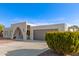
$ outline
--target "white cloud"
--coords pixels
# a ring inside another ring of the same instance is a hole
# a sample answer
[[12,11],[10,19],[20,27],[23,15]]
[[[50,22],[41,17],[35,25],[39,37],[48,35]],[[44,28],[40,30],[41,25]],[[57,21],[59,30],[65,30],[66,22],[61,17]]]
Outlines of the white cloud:
[[33,26],[38,26],[36,24],[28,23],[26,24]]

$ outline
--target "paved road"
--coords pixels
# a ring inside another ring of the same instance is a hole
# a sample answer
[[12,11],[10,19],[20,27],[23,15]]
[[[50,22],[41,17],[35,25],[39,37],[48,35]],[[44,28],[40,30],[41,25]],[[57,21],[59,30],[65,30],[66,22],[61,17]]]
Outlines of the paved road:
[[[48,49],[47,44],[43,41],[30,41],[26,40],[28,41],[10,41],[7,43],[0,44],[0,56],[34,56],[38,55],[43,52],[47,50]],[[6,40],[2,41],[3,42]]]

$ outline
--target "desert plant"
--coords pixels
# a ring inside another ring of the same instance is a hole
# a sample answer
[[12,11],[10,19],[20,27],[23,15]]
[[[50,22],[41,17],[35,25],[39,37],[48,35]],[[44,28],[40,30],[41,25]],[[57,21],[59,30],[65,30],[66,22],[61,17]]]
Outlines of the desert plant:
[[45,39],[47,43],[49,48],[52,49],[58,53],[63,53],[65,55],[77,54],[79,51],[79,32],[50,32],[46,33]]

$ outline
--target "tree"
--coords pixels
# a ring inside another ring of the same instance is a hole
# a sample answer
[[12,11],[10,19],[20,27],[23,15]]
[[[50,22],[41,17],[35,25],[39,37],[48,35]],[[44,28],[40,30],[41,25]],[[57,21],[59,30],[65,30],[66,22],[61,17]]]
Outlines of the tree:
[[0,37],[4,36],[3,35],[2,33],[4,28],[4,25],[0,24]]
[[4,25],[0,24],[0,32],[2,32],[4,28]]

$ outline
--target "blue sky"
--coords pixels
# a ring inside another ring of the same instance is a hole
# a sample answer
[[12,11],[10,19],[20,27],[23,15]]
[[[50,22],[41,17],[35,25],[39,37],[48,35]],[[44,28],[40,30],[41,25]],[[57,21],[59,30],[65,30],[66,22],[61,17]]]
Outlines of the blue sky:
[[60,4],[56,3],[46,4],[45,2],[44,4],[40,3],[35,4],[33,3],[29,3],[29,4],[27,3],[23,4],[25,3],[21,4],[23,3],[19,4],[21,3],[17,4],[8,3],[10,4],[6,3],[8,4],[0,4],[0,23],[6,25],[4,26],[8,27],[12,24],[10,23],[14,23],[26,21],[26,22],[39,25],[41,24],[45,25],[43,24],[53,24],[57,23],[55,24],[60,23],[72,24],[75,25],[73,24],[79,25],[79,4],[67,4],[69,3],[65,4],[67,3],[63,4],[59,3]]

